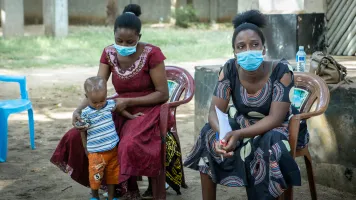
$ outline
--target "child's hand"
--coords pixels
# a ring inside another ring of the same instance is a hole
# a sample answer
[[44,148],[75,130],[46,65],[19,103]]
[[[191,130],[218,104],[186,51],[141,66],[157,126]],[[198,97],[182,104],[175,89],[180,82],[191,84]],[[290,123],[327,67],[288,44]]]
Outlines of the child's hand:
[[140,116],[143,116],[144,114],[140,112],[133,115],[135,118],[136,118]]

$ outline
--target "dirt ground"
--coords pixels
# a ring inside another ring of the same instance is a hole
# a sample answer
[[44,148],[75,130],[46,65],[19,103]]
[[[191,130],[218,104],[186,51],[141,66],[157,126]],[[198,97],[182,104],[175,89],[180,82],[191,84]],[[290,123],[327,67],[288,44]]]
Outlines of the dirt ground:
[[[51,164],[49,160],[60,139],[71,126],[71,114],[83,96],[82,85],[85,78],[96,74],[96,68],[65,67],[53,69],[25,69],[16,71],[0,69],[0,74],[23,74],[27,75],[29,93],[35,109],[36,150],[31,150],[29,146],[29,139],[26,113],[18,114],[10,116],[9,121],[8,146],[8,161],[0,164],[0,200],[7,200],[17,199],[38,200],[56,199],[81,200],[90,199],[89,189],[82,186],[72,181],[70,177]],[[194,101],[179,107],[177,116],[179,133],[184,157],[190,150],[194,142],[194,137],[197,133],[193,132],[194,124]],[[173,190],[168,190],[167,199],[171,200],[186,199],[201,199],[201,191],[199,173],[185,168],[185,175],[189,189],[182,189],[182,196],[177,196]],[[341,192],[317,184],[319,199],[335,200],[340,199],[356,199],[356,195]],[[218,199],[224,200],[237,199],[247,199],[244,188],[236,188],[218,187]],[[17,85],[0,83],[0,99],[19,96]],[[295,189],[295,200],[306,200],[311,199],[309,194],[308,183],[304,181],[302,186]],[[187,68],[189,72],[194,73],[193,66],[202,64],[223,63],[223,60],[211,60],[195,63],[180,63],[179,65]],[[145,190],[146,181],[140,183],[140,189]]]

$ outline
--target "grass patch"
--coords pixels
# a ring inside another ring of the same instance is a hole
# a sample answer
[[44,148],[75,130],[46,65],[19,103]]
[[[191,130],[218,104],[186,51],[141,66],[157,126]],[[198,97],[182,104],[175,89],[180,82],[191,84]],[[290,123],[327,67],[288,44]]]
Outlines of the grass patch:
[[[6,39],[0,38],[0,68],[16,68],[39,67],[56,67],[66,65],[97,66],[99,62],[103,48],[113,43],[113,31],[111,27],[97,27],[93,26],[85,27],[75,27],[71,26],[69,36],[61,39],[42,36],[31,36],[13,39]],[[141,41],[147,42],[160,47],[167,58],[167,62],[180,62],[225,57],[232,54],[231,43],[231,37],[232,33],[231,29],[217,30],[185,29],[165,28],[152,28],[144,27],[142,33]]]

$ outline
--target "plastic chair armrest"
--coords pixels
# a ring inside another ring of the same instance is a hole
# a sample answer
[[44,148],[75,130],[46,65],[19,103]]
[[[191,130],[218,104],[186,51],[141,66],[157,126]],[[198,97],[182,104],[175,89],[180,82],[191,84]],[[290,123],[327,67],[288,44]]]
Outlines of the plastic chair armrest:
[[166,104],[169,104],[169,108],[175,108],[183,104],[189,103],[188,102],[192,99],[190,98],[186,98],[188,99],[184,99],[179,101],[170,102]]
[[303,120],[308,119],[312,117],[320,115],[324,113],[326,109],[321,109],[316,111],[304,113],[298,114],[300,119]]
[[301,121],[300,115],[295,115],[290,119],[289,124],[289,142],[291,150],[291,154],[294,159],[296,155],[296,151],[298,136],[300,124],[300,119]]
[[319,109],[316,111],[298,114],[293,116],[290,120],[289,123],[289,142],[291,149],[291,153],[293,157],[294,159],[296,155],[296,151],[298,136],[299,131],[300,123],[301,120],[305,120],[310,118],[313,117],[320,115],[324,113],[326,109],[326,107],[322,107],[324,108]]

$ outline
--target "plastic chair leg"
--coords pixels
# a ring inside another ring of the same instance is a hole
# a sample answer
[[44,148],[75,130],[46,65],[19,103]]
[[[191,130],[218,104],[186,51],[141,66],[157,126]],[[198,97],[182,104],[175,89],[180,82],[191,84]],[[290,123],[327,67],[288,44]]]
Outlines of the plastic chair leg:
[[158,200],[165,200],[166,198],[166,193],[165,182],[166,184],[165,177],[166,179],[165,173],[165,169],[164,171],[163,169],[157,177],[152,177],[152,185],[153,199]]
[[307,151],[306,155],[304,155],[304,158],[306,166],[308,178],[310,192],[311,194],[312,200],[317,200],[317,196],[316,189],[315,181],[313,171],[312,165],[312,161],[311,156],[308,150]]
[[285,192],[281,194],[277,199],[278,200],[284,200],[285,198]]
[[291,186],[283,193],[285,193],[284,196],[284,200],[293,200],[293,187]]
[[7,157],[8,145],[8,116],[6,116],[1,113],[0,114],[0,162],[6,162]]
[[35,138],[34,123],[33,110],[32,108],[28,110],[29,125],[30,141],[31,149],[35,149],[36,148],[35,145]]

